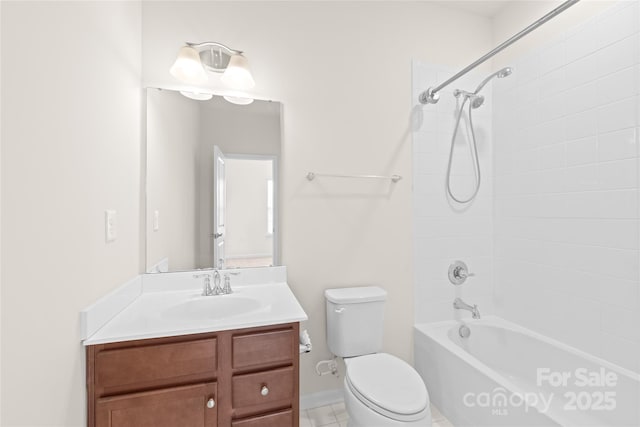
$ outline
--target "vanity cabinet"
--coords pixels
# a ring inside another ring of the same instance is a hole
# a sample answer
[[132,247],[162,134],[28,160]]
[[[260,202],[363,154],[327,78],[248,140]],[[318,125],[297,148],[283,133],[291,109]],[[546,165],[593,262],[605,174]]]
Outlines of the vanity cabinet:
[[199,334],[92,345],[87,348],[88,427],[299,427],[299,356],[298,347],[299,323],[281,325]]

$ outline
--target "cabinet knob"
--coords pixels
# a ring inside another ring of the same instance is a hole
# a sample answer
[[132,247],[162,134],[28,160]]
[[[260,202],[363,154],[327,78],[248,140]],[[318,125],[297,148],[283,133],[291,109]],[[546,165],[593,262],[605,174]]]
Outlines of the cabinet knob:
[[213,398],[210,398],[207,402],[207,408],[211,409],[215,407],[215,402]]
[[265,385],[263,385],[261,389],[261,395],[263,396],[267,396],[269,394],[269,390],[267,386]]

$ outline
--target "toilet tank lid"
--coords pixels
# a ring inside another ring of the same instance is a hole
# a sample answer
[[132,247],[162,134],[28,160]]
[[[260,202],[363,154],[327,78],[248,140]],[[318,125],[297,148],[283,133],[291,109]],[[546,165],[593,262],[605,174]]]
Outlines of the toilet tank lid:
[[325,298],[329,301],[338,304],[352,304],[386,300],[387,292],[382,288],[375,286],[366,286],[362,287],[355,287],[343,288],[325,289]]

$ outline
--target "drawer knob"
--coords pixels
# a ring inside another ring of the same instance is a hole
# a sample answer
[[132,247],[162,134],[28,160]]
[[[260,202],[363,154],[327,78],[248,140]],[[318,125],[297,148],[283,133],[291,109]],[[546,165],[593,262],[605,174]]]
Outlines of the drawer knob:
[[215,402],[213,398],[210,398],[207,402],[207,408],[211,409],[215,407]]
[[265,385],[263,385],[261,389],[261,395],[263,396],[267,396],[269,394],[269,390],[267,386]]

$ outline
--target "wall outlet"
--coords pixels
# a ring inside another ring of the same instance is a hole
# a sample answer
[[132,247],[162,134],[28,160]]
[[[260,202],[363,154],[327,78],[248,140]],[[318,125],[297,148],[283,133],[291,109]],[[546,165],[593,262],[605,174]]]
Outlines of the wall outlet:
[[153,231],[155,232],[159,231],[159,210],[154,210],[153,217]]
[[105,234],[106,242],[112,242],[116,240],[117,236],[117,232],[116,211],[114,210],[105,210]]

